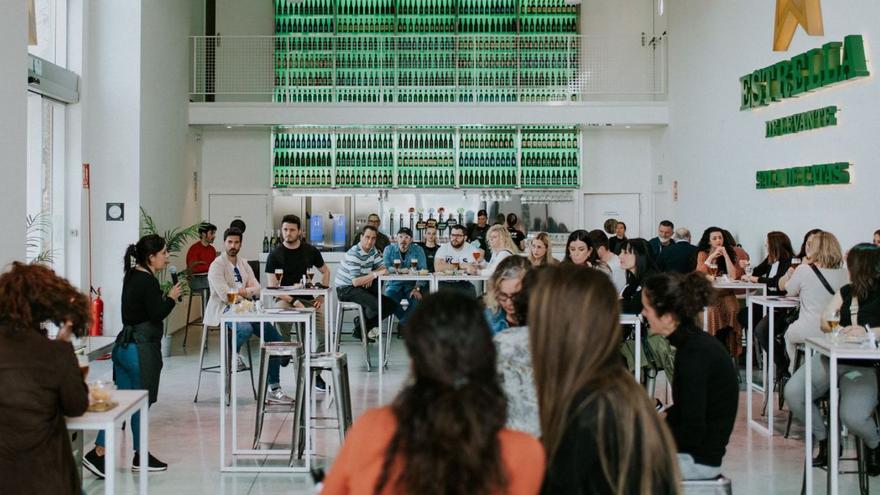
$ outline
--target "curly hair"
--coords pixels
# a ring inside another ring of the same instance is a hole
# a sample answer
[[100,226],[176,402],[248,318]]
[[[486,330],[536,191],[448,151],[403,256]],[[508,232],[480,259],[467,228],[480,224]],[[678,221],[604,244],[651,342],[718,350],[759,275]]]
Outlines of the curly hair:
[[381,472],[373,491],[378,495],[386,487],[392,487],[394,493],[413,495],[461,495],[479,493],[506,493],[507,477],[503,465],[498,434],[506,424],[507,404],[496,369],[496,352],[489,329],[478,304],[473,298],[453,291],[441,291],[424,298],[403,328],[405,345],[412,362],[412,377],[393,402],[392,411],[397,421],[396,430],[386,451]]
[[7,331],[36,331],[45,334],[45,330],[41,328],[42,323],[50,321],[59,325],[69,320],[72,324],[74,333],[80,334],[87,329],[91,322],[88,297],[73,286],[65,279],[55,274],[53,270],[43,265],[13,262],[10,269],[0,277],[0,294],[4,294],[0,301],[0,322]]

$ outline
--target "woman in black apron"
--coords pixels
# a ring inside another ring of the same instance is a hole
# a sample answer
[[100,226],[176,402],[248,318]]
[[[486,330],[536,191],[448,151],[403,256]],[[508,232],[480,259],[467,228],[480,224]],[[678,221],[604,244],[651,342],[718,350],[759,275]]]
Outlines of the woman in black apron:
[[[165,296],[155,275],[155,271],[164,269],[167,263],[168,255],[165,240],[158,235],[152,234],[141,238],[136,245],[129,245],[124,256],[124,276],[121,305],[123,328],[118,335],[112,352],[114,379],[118,388],[127,390],[142,389],[148,390],[150,406],[156,402],[161,368],[162,368],[161,339],[163,335],[163,320],[170,314],[181,291],[180,284],[175,285]],[[83,465],[97,476],[104,478],[104,432],[101,431],[96,441],[96,447],[84,456]],[[137,413],[132,416],[130,423],[133,436],[134,457],[132,471],[140,471],[139,450],[140,417]],[[164,471],[168,466],[148,453],[148,471]]]

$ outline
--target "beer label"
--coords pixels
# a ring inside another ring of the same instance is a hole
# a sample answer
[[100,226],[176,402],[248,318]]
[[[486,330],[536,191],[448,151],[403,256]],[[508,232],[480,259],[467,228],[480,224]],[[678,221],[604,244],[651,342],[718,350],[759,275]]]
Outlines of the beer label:
[[447,229],[447,222],[438,222],[436,226],[439,231],[443,231]]
[[418,230],[424,230],[426,227],[426,222],[424,221],[421,221],[417,222],[416,226]]

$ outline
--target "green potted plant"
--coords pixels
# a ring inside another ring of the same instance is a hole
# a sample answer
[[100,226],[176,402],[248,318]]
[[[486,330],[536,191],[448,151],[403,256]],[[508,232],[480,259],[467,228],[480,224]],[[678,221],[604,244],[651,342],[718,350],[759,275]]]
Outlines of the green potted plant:
[[[198,229],[202,222],[186,227],[175,228],[161,232],[152,218],[144,209],[140,207],[141,221],[141,236],[152,234],[160,235],[165,241],[169,256],[172,260],[193,240],[199,238]],[[168,269],[163,269],[155,273],[164,292],[167,293],[173,285]],[[167,317],[163,324],[165,332],[162,342],[162,354],[166,357],[170,355],[170,337],[168,333],[168,321]],[[188,286],[186,282],[192,267],[188,267],[178,273],[182,282],[182,295],[188,294]]]

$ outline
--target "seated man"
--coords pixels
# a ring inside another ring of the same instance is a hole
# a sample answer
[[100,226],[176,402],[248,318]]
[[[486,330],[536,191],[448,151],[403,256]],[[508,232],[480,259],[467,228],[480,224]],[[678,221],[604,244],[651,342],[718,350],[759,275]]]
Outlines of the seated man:
[[[355,244],[348,250],[338,268],[334,282],[339,300],[346,302],[353,302],[361,305],[366,319],[365,325],[368,330],[368,337],[372,339],[378,336],[380,322],[378,318],[378,284],[374,283],[377,277],[387,272],[382,257],[375,247],[378,231],[376,227],[369,224],[364,227],[359,239],[359,243]],[[383,295],[383,309],[386,316],[397,311],[398,303]],[[356,320],[353,336],[358,339],[362,338],[359,322]]]
[[[461,225],[456,225],[451,228],[450,242],[446,244],[442,244],[438,250],[435,259],[435,272],[440,273],[448,269],[453,269],[457,264],[460,269],[466,269],[467,265],[476,263],[476,259],[473,254],[479,250],[471,244],[465,242],[466,235],[465,228]],[[475,297],[476,293],[474,285],[467,281],[444,281],[439,284],[440,289],[449,289],[461,291]]]
[[215,225],[204,222],[198,227],[199,240],[188,249],[186,257],[186,263],[192,274],[207,274],[210,266],[217,256],[216,250],[213,245],[217,228]]
[[[239,228],[231,227],[224,232],[224,252],[211,263],[208,273],[208,278],[210,289],[210,298],[206,309],[205,324],[212,326],[219,325],[221,314],[229,309],[226,300],[228,291],[236,290],[238,297],[249,299],[259,297],[261,287],[247,260],[238,256],[242,241],[242,232]],[[280,371],[281,359],[273,357],[269,360],[268,371],[269,401],[280,403],[293,402],[280,388]],[[236,331],[236,347],[237,351],[255,333],[259,336],[260,324],[251,322],[243,323],[239,322]],[[268,342],[282,341],[281,336],[272,324],[265,323],[263,327],[263,341]],[[238,369],[244,368],[244,364],[239,355]]]
[[[400,227],[397,236],[397,244],[392,244],[385,248],[383,258],[386,267],[394,266],[396,260],[402,268],[412,268],[412,260],[417,260],[416,270],[428,269],[425,254],[420,246],[412,242],[412,231],[406,227]],[[401,324],[405,323],[422,296],[423,291],[427,292],[428,282],[417,283],[413,281],[391,281],[384,287],[384,294],[393,300],[399,302],[405,298],[408,304],[405,310],[401,304],[395,314]]]

